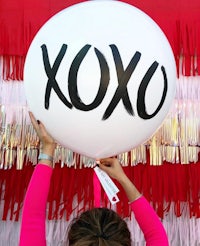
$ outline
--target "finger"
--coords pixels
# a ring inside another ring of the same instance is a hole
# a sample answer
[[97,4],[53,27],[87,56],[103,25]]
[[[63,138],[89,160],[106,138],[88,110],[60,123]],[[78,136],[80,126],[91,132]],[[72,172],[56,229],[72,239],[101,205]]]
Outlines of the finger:
[[111,165],[113,162],[113,158],[103,158],[105,159],[100,159],[100,163],[101,163],[105,165],[108,164],[106,165]]
[[31,123],[33,124],[34,128],[38,128],[38,123],[34,116],[32,112],[29,112],[30,120],[31,118]]
[[30,117],[31,121],[35,121],[35,118],[32,112],[30,111],[28,112]]
[[103,158],[99,160],[102,162],[106,162],[104,161],[109,162],[113,160],[114,159],[110,157],[108,158]]
[[42,131],[45,131],[45,128],[43,124],[38,120],[37,121],[32,112],[29,112],[29,115],[33,126],[38,135],[40,135],[38,134]]
[[109,167],[111,166],[111,163],[109,162],[99,162],[101,165]]
[[46,132],[47,132],[45,127],[43,123],[39,121],[38,127],[39,127],[41,131]]
[[102,170],[108,172],[106,171],[110,170],[111,167],[110,166],[99,163],[100,170],[101,168]]
[[100,169],[102,169],[104,172],[105,170],[106,165],[105,167],[102,163],[98,162],[100,163],[98,164]]

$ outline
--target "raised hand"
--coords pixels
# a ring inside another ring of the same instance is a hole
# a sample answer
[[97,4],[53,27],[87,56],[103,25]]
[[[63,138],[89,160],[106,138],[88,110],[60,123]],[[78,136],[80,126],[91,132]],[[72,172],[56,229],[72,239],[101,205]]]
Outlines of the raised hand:
[[140,197],[141,195],[140,193],[135,186],[131,181],[126,175],[124,172],[122,167],[117,158],[105,158],[105,159],[101,159],[99,162],[99,167],[104,171],[112,178],[116,179],[122,186],[127,195],[128,198],[130,202],[131,202]]
[[[33,112],[29,112],[29,115],[33,126],[40,140],[40,145],[41,143],[40,150],[41,152],[49,156],[53,157],[56,144],[53,138],[47,131],[43,123],[38,120],[37,121],[32,113]],[[41,160],[42,163],[52,166],[52,161],[45,160]]]

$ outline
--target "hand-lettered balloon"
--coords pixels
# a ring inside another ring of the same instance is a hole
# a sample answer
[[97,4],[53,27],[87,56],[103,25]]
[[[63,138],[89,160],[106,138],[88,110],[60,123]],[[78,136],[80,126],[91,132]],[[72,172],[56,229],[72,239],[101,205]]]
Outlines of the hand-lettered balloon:
[[117,1],[88,1],[68,7],[54,16],[44,24],[34,38],[28,51],[25,63],[24,79],[27,101],[30,109],[38,119],[42,121],[47,129],[60,144],[78,153],[94,158],[103,158],[127,151],[144,142],[152,136],[164,120],[169,110],[175,94],[176,69],[172,50],[166,37],[156,23],[142,11],[128,4]]

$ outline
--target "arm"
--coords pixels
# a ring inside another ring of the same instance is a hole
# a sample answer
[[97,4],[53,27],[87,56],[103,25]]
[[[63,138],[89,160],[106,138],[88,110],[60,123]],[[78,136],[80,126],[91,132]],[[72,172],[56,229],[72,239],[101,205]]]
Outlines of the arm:
[[137,221],[140,227],[144,234],[147,246],[168,246],[168,241],[166,233],[162,224],[159,219],[159,218],[153,209],[148,202],[140,193],[124,172],[118,160],[114,158],[107,158],[101,160],[99,165],[101,169],[105,171],[111,177],[117,180],[122,186],[130,202],[132,211],[134,212]]
[[143,196],[136,200],[131,203],[131,208],[135,215],[135,217],[139,225],[142,230],[143,231],[147,246],[161,246],[159,245],[165,246],[169,246],[168,241],[166,233],[162,224],[159,219],[159,218],[147,200],[143,197]]
[[46,205],[47,199],[52,171],[52,168],[42,164],[38,164],[35,169],[30,181],[25,198],[24,203],[22,214],[22,218],[20,236],[20,246],[36,246],[34,245],[42,246],[46,245],[45,234],[45,227]]
[[[51,177],[53,169],[52,166],[53,165],[52,161],[44,159],[45,160],[40,160],[40,164],[37,165],[34,171],[32,176],[26,193],[22,214],[22,218],[20,234],[20,241],[19,246],[34,246],[36,245],[41,246],[46,246],[45,226],[46,216],[46,206],[47,200],[50,184]],[[52,137],[47,133],[43,124],[35,120],[34,116],[30,112],[30,117],[33,125],[40,139],[41,145],[41,152],[53,157],[55,147],[55,143]]]

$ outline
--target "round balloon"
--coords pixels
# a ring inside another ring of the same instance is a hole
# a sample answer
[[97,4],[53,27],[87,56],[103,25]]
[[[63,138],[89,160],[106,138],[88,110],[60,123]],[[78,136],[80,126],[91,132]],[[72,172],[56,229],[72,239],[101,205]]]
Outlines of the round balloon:
[[35,36],[28,51],[25,63],[24,77],[26,96],[29,107],[36,117],[43,122],[47,129],[60,144],[78,153],[94,158],[104,158],[128,151],[149,139],[155,132],[166,117],[175,94],[176,68],[173,53],[166,37],[156,23],[148,16],[140,10],[128,4],[118,1],[89,1],[76,4],[61,11],[46,22]]

